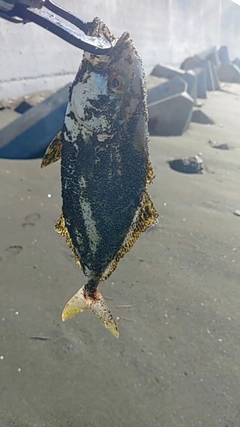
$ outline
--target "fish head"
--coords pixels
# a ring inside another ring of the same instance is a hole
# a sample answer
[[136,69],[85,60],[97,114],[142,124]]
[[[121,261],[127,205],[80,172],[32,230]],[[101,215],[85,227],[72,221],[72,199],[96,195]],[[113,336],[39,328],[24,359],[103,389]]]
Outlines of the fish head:
[[97,36],[95,35],[104,36],[111,41],[112,47],[109,53],[104,55],[94,55],[88,52],[84,52],[83,60],[72,86],[70,97],[70,110],[74,115],[75,120],[80,126],[84,126],[88,131],[94,134],[103,140],[107,138],[112,137],[126,125],[134,114],[139,114],[147,111],[146,102],[146,92],[144,82],[144,73],[141,61],[128,32],[124,32],[119,39],[115,39],[111,34],[107,27],[103,24],[93,30],[90,35]]

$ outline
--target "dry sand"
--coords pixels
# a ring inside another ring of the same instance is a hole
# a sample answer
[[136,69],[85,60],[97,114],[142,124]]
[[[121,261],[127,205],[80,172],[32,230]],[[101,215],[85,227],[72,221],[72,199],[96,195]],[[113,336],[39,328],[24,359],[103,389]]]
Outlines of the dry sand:
[[[240,427],[240,218],[232,213],[240,208],[240,118],[240,86],[224,86],[228,93],[218,92],[210,94],[202,109],[217,122],[212,126],[192,124],[187,133],[177,138],[151,137],[151,154],[157,177],[150,191],[161,216],[159,224],[141,237],[129,254],[121,261],[116,271],[109,280],[101,285],[103,295],[111,298],[108,302],[115,316],[122,316],[133,320],[119,319],[120,337],[117,341],[89,311],[65,323],[61,322],[61,312],[65,303],[83,282],[83,275],[75,263],[65,242],[53,229],[61,210],[59,171],[59,163],[40,170],[40,161],[0,161],[0,257],[0,427],[176,427]],[[171,170],[166,162],[172,158],[194,155],[201,152],[208,171],[202,175],[185,175]],[[228,151],[215,150],[208,144],[209,140],[228,144],[233,148]],[[122,304],[130,304],[130,308],[117,308]]]

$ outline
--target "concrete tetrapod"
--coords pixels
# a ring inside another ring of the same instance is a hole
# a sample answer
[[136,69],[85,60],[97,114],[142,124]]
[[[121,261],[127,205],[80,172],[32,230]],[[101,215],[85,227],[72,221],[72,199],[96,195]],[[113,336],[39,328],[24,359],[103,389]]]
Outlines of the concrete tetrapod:
[[210,61],[206,59],[199,58],[198,56],[193,56],[195,57],[190,57],[184,60],[185,61],[181,64],[180,68],[185,70],[194,69],[192,70],[198,69],[202,69],[204,72],[204,74],[206,89],[210,91],[220,90],[220,83],[218,79],[217,71],[216,70],[216,66]]
[[221,64],[218,69],[217,71],[220,81],[231,83],[240,83],[240,67],[235,63],[230,63],[228,64]]
[[43,155],[47,147],[55,135],[61,130],[64,120],[65,112],[67,104],[69,91],[69,84],[68,84],[46,99],[37,105],[31,108],[14,121],[0,131],[0,158],[17,159],[29,159],[39,157]]
[[184,71],[175,67],[158,64],[154,67],[154,68],[151,73],[151,75],[158,77],[165,78],[171,80],[176,77],[180,78],[186,82],[187,86],[186,90],[193,100],[196,102],[198,89],[197,91],[197,78],[193,70]]
[[165,136],[177,135],[181,135],[188,129],[191,119],[194,102],[188,93],[185,90],[184,92],[176,94],[164,99],[156,101],[148,105],[149,117],[149,127],[150,133]]

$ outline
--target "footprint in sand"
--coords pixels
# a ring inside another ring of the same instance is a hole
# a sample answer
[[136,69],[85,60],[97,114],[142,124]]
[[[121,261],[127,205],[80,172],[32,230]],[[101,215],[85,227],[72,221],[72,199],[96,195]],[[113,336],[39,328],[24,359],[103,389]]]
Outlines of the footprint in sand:
[[5,260],[9,260],[10,257],[13,257],[18,255],[23,249],[23,247],[19,245],[13,245],[8,247],[1,253],[0,258],[0,262]]
[[22,223],[22,225],[24,228],[27,227],[31,227],[35,226],[36,222],[41,218],[41,215],[39,213],[35,212],[30,214],[25,217],[25,222]]
[[23,423],[18,422],[14,420],[15,421],[8,421],[8,423],[7,424],[3,424],[3,426],[1,423],[1,427],[29,427],[29,424]]
[[15,256],[17,255],[22,251],[23,247],[18,245],[13,245],[15,246],[10,246],[4,250],[4,253],[8,255]]

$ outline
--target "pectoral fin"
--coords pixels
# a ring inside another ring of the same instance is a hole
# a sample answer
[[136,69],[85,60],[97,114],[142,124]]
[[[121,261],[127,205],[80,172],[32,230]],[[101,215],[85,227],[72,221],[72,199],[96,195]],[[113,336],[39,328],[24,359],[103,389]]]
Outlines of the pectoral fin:
[[144,191],[141,196],[140,205],[136,213],[128,233],[124,241],[122,246],[111,263],[109,265],[102,276],[101,281],[106,280],[113,272],[115,270],[120,259],[123,258],[126,253],[129,252],[132,247],[137,240],[144,231],[158,222],[158,213],[148,193],[149,192]]
[[43,168],[54,162],[58,161],[61,157],[62,146],[63,142],[62,137],[62,131],[60,131],[54,138],[51,142],[46,151],[42,160],[41,167],[42,168]]

